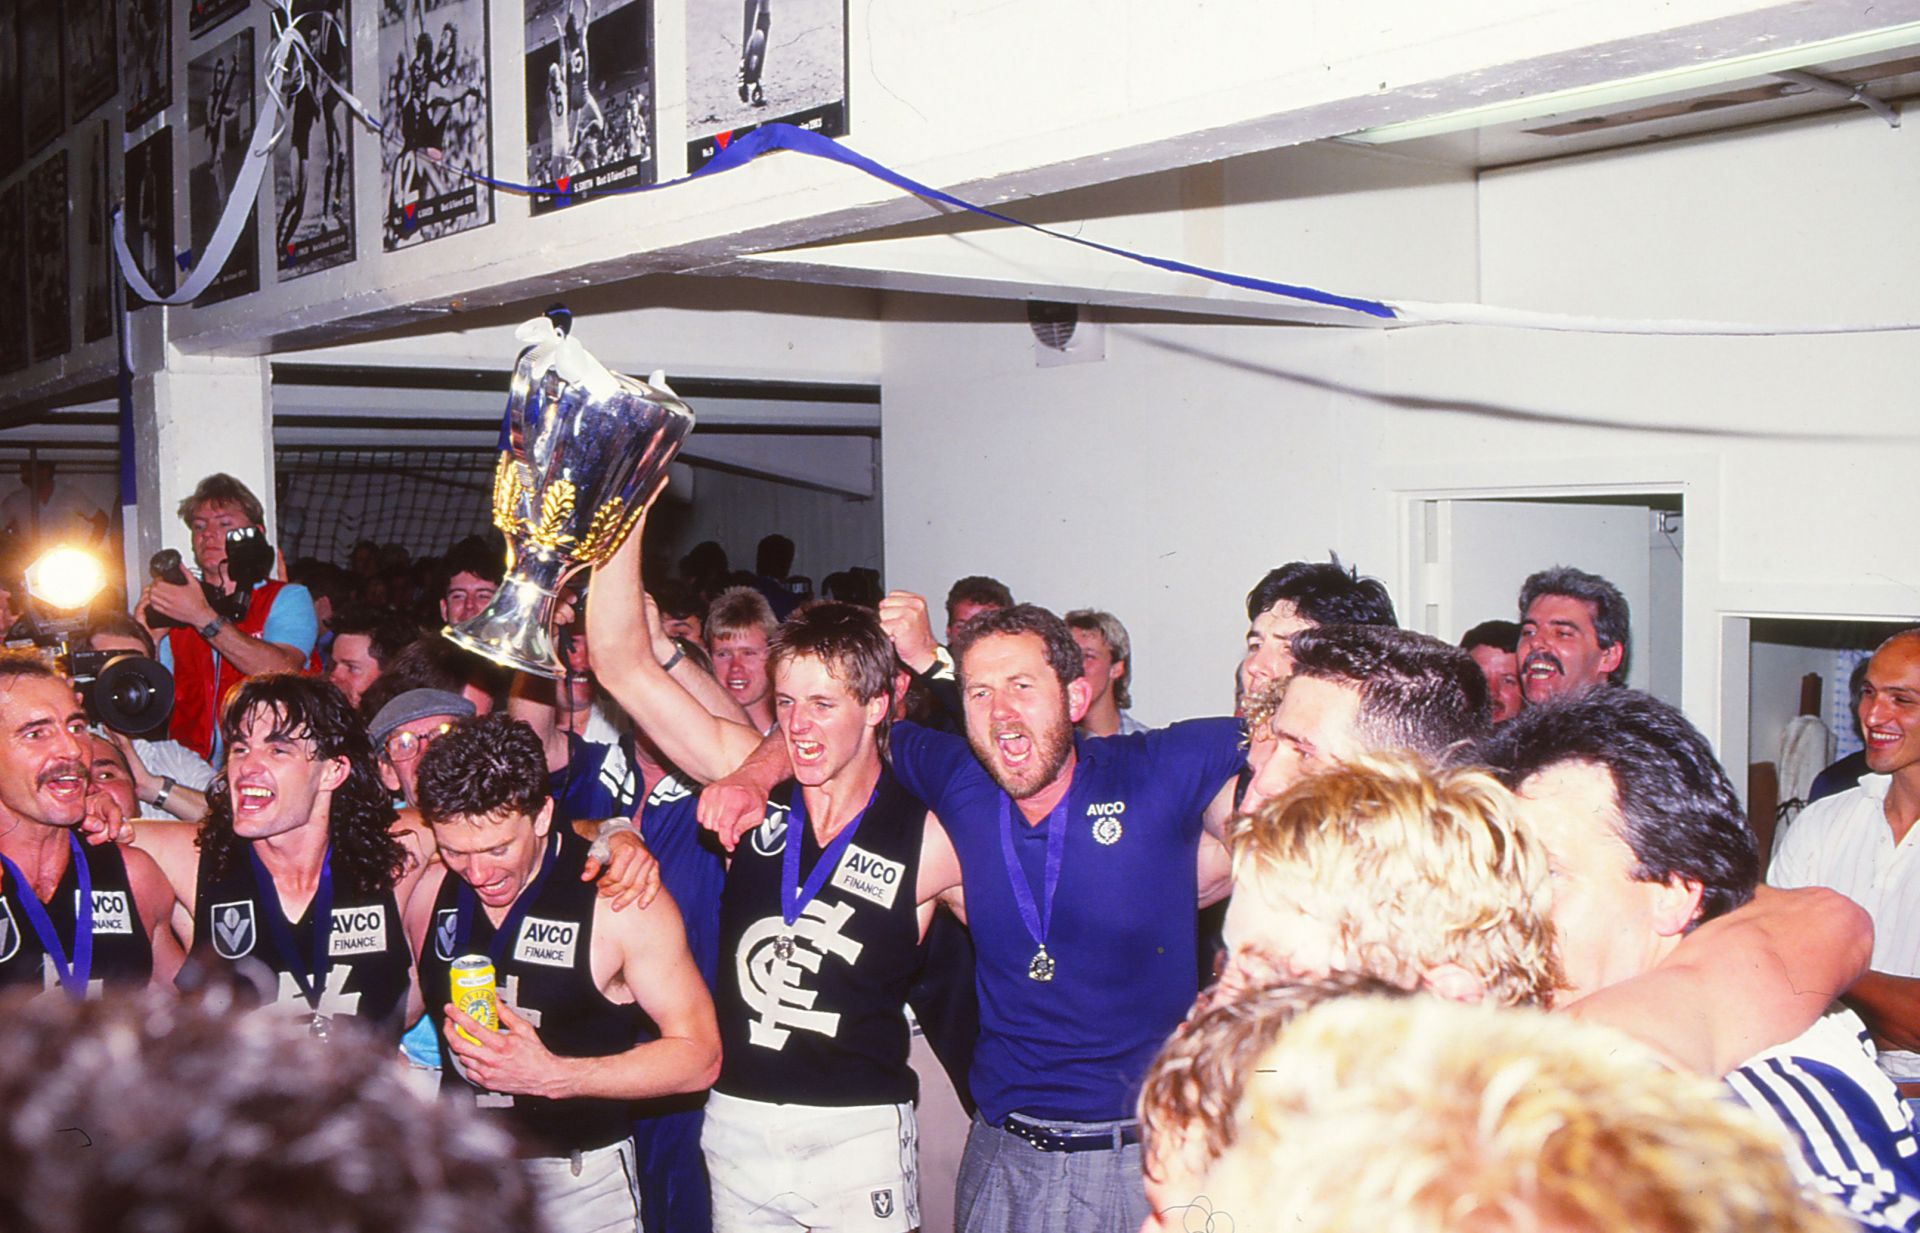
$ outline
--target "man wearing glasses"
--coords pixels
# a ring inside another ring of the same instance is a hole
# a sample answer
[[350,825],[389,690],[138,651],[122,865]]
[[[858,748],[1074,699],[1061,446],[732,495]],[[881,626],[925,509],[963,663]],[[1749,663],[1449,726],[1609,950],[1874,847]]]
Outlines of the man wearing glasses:
[[448,730],[456,720],[475,715],[475,704],[459,694],[439,689],[422,688],[405,691],[383,705],[368,726],[381,781],[399,797],[400,820],[394,831],[408,851],[409,869],[428,860],[433,847],[430,835],[415,808],[416,775],[419,758],[432,739]]

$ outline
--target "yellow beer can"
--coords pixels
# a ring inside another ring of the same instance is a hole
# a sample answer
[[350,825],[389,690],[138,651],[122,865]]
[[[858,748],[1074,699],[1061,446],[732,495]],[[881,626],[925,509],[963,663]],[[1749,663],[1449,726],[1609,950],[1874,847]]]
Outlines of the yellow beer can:
[[[454,960],[450,968],[451,1002],[464,1013],[489,1029],[497,1030],[499,1025],[496,1001],[496,973],[492,961],[484,955],[467,955]],[[456,1027],[458,1033],[473,1043],[479,1044],[464,1028]]]

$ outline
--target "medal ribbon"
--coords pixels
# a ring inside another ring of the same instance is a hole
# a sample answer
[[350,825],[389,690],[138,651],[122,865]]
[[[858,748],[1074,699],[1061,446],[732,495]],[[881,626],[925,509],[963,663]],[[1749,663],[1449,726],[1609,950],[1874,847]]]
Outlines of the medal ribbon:
[[248,843],[247,850],[269,939],[285,970],[292,975],[301,994],[313,1010],[317,1011],[326,987],[330,963],[329,953],[332,928],[333,884],[331,874],[331,846],[324,852],[317,890],[309,909],[309,951],[305,957],[300,953],[290,925],[286,918],[274,881],[252,845]]
[[[510,938],[517,933],[522,919],[538,895],[556,860],[562,841],[557,828],[549,837],[539,869],[535,877],[516,898],[488,945],[486,954],[497,967]],[[471,932],[472,916],[479,899],[470,884],[461,878],[456,889],[456,952],[465,952]]]
[[806,906],[816,898],[828,877],[836,867],[877,796],[878,782],[867,803],[823,851],[801,886],[799,874],[800,849],[808,832],[808,821],[802,791],[796,787],[791,800],[787,842],[782,855],[782,918],[787,927],[793,926]]
[[90,867],[77,837],[70,831],[68,837],[79,888],[78,902],[75,913],[75,943],[71,962],[61,944],[50,916],[17,866],[4,856],[0,856],[0,864],[11,884],[17,888],[23,912],[47,955],[52,959],[60,984],[76,1001],[86,997],[92,961],[94,924]]
[[1002,852],[1016,902],[1023,922],[1038,947],[1044,951],[1050,928],[1051,912],[1062,869],[1067,826],[1066,819],[1071,792],[1066,793],[1047,817],[1048,834],[1041,902],[1037,906],[1028,878],[1017,857],[1014,841],[1012,799],[1003,790],[999,806],[999,829]]

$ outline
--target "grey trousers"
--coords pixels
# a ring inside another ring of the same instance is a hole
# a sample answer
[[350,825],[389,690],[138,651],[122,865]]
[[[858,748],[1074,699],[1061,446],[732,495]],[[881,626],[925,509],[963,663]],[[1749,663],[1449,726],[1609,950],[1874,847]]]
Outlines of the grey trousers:
[[[1148,1214],[1142,1171],[1141,1148],[1136,1144],[1117,1149],[1069,1153],[1042,1152],[1019,1137],[993,1127],[976,1115],[968,1136],[956,1188],[956,1233],[1137,1233]],[[1048,1128],[1070,1131],[1091,1128],[1092,1123],[1044,1122]]]

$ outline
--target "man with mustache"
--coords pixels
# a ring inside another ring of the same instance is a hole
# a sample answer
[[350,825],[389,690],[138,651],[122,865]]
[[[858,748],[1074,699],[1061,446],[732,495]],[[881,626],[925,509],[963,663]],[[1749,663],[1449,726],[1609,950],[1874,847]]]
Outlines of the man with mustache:
[[0,988],[61,986],[74,997],[170,982],[181,961],[181,950],[169,926],[175,898],[163,874],[148,855],[112,844],[93,846],[80,833],[88,814],[94,742],[71,684],[34,653],[0,654],[0,849]]
[[1517,649],[1522,690],[1528,705],[1537,705],[1553,697],[1574,694],[1603,685],[1625,683],[1629,656],[1629,605],[1623,594],[1605,578],[1566,566],[1555,566],[1528,576],[1518,597],[1521,628]]
[[[969,1080],[977,1106],[955,1196],[962,1233],[1132,1233],[1147,1216],[1133,1095],[1160,1043],[1181,1019],[1196,987],[1196,893],[1204,813],[1242,765],[1239,724],[1231,718],[1192,720],[1138,735],[1075,739],[1073,727],[1089,705],[1079,648],[1063,621],[1043,608],[1022,604],[973,617],[954,630],[967,740],[904,723],[893,727],[892,768],[902,784],[941,817],[958,856],[978,959],[981,1030]],[[700,809],[728,843],[760,820],[766,791],[787,774],[785,746],[767,742]]]

